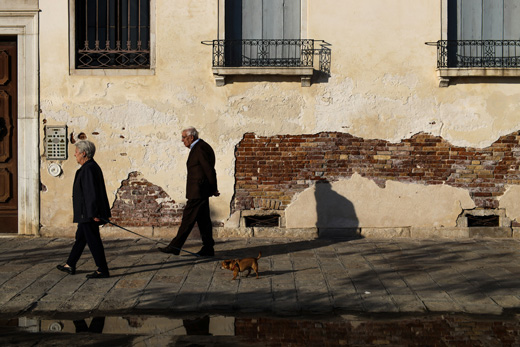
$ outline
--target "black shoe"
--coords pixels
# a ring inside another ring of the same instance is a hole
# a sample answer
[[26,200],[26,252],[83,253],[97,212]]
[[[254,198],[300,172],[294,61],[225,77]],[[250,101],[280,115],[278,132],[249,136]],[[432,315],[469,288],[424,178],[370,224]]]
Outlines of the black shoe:
[[65,272],[71,275],[74,275],[75,273],[75,268],[70,267],[62,265],[57,265],[56,268],[61,271]]
[[104,273],[96,271],[94,272],[86,275],[86,278],[90,279],[103,278],[108,278],[111,276],[107,273]]
[[160,252],[167,253],[171,254],[178,255],[180,254],[180,250],[175,248],[165,247],[158,247],[158,249]]
[[202,247],[202,248],[199,252],[195,253],[200,256],[204,256],[213,257],[214,255],[214,251],[213,247]]

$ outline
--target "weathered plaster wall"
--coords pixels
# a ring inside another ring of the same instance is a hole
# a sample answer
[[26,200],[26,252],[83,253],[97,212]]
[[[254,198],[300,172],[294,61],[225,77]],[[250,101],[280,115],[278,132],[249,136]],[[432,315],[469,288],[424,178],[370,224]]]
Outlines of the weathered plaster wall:
[[[96,159],[104,170],[110,200],[114,201],[118,189],[131,172],[140,172],[143,178],[162,189],[177,203],[184,203],[185,163],[188,153],[179,140],[182,127],[194,125],[214,148],[218,159],[217,168],[221,196],[211,200],[214,221],[225,222],[231,211],[230,204],[235,193],[235,147],[247,132],[262,136],[312,134],[323,132],[346,132],[363,139],[378,139],[395,143],[421,132],[439,136],[456,146],[483,148],[490,145],[501,136],[520,130],[520,117],[516,115],[520,100],[520,85],[499,80],[470,83],[463,81],[447,88],[439,88],[435,74],[436,49],[423,43],[440,39],[440,2],[408,0],[381,1],[377,0],[307,1],[307,32],[309,38],[323,39],[332,44],[332,72],[330,78],[303,89],[295,79],[275,77],[261,79],[244,77],[222,87],[216,87],[211,71],[211,48],[199,43],[204,40],[215,39],[217,30],[217,4],[192,0],[156,1],[156,70],[152,76],[82,76],[69,74],[69,55],[68,0],[40,1],[41,133],[43,139],[44,119],[47,125],[66,124],[75,139],[82,132],[99,147]],[[77,165],[72,156],[63,163],[63,174],[56,179],[47,173],[48,161],[42,156],[41,179],[46,189],[41,195],[41,222],[44,227],[71,229],[71,185]],[[445,196],[445,186],[425,187],[431,194]],[[403,221],[409,210],[396,211],[395,221]],[[461,207],[451,203],[452,210],[438,212],[449,217]],[[511,198],[508,203],[510,210],[519,209]],[[393,189],[408,191],[403,184]]]
[[[489,145],[499,137],[520,128],[520,120],[516,115],[520,98],[520,85],[507,83],[503,80],[478,80],[478,84],[467,80],[447,88],[439,88],[435,80],[436,48],[423,43],[440,40],[441,27],[440,2],[398,0],[381,2],[377,0],[359,1],[327,1],[310,2],[309,15],[309,36],[323,39],[333,43],[333,83],[322,84],[316,96],[316,131],[345,131],[362,138],[379,138],[395,142],[419,132],[428,132],[444,138],[455,145],[483,147]],[[325,25],[336,21],[340,21],[338,25]]]

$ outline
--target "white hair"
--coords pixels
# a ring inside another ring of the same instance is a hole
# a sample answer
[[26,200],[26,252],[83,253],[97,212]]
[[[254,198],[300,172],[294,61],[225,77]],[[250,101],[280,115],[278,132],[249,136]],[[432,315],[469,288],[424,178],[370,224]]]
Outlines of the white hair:
[[195,127],[191,126],[187,128],[182,131],[185,132],[187,136],[192,136],[196,139],[197,139],[199,135],[198,132]]
[[84,140],[77,142],[75,145],[78,149],[80,153],[85,153],[85,155],[88,159],[92,159],[95,155],[96,149],[95,145],[91,141],[85,140]]

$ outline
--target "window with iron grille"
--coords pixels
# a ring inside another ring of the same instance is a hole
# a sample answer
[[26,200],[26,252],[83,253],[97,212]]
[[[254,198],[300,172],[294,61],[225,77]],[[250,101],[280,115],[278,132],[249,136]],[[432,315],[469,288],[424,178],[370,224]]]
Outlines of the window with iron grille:
[[150,69],[150,0],[75,0],[75,69]]

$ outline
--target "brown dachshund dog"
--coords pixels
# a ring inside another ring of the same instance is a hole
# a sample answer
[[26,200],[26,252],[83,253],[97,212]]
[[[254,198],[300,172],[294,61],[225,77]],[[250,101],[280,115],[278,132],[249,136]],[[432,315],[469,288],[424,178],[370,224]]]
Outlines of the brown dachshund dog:
[[235,280],[238,274],[243,271],[248,270],[246,277],[248,277],[252,269],[256,274],[256,278],[259,278],[258,267],[257,260],[261,258],[261,251],[257,258],[232,259],[223,260],[221,268],[226,269],[233,271],[233,276],[232,280]]

